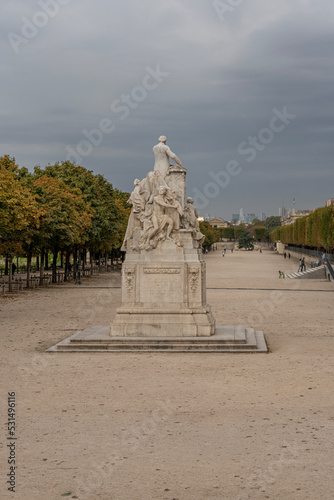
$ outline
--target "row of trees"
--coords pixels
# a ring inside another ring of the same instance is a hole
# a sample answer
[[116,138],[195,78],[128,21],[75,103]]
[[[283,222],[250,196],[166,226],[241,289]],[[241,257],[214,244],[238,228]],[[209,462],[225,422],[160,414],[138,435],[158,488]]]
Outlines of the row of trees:
[[[11,263],[14,256],[23,255],[27,257],[28,280],[32,256],[41,255],[41,277],[43,273],[44,256],[47,251],[53,254],[53,281],[55,281],[57,256],[59,252],[65,255],[67,269],[71,253],[75,256],[74,263],[80,249],[90,251],[91,258],[96,253],[104,253],[120,248],[125,232],[129,213],[131,208],[127,203],[129,195],[116,189],[101,175],[94,175],[91,171],[67,161],[50,165],[44,168],[35,167],[33,174],[24,167],[20,168],[11,156],[2,156],[0,162],[0,254],[5,256]],[[11,280],[11,264],[9,268]]]
[[[222,239],[238,240],[246,231],[246,226],[242,224],[238,226],[233,227],[217,228],[213,227],[207,222],[200,222],[200,230],[206,237],[203,244],[204,247],[209,246],[218,241]],[[269,229],[264,226],[252,226],[250,229],[251,237],[253,233],[255,241],[264,241],[269,240]]]
[[293,224],[278,227],[270,233],[271,240],[274,242],[279,240],[285,244],[290,244],[300,246],[302,245],[316,248],[322,248],[328,250],[334,249],[334,206],[330,206],[317,209],[309,215],[296,220]]
[[253,231],[255,239],[252,237],[250,233],[246,231],[245,225],[240,225],[235,227],[217,228],[212,227],[208,222],[200,222],[200,228],[201,232],[205,235],[205,239],[203,245],[204,247],[208,247],[224,238],[225,239],[235,240],[238,241],[239,248],[243,248],[250,249],[254,248],[254,244],[255,240],[263,240],[267,239],[267,229],[263,226],[254,227]]
[[[232,227],[220,228],[219,230],[221,238],[233,240],[238,240],[242,233],[246,232],[246,226],[242,224],[238,225],[240,226]],[[253,233],[255,240],[264,241],[268,239],[269,232],[265,226],[255,226],[250,228],[250,232]]]

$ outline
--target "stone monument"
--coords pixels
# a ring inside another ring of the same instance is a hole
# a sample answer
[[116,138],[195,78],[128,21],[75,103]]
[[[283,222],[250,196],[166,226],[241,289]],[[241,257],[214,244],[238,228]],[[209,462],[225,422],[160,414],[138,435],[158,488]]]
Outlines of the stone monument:
[[112,325],[97,325],[81,330],[48,349],[49,352],[175,352],[264,353],[268,352],[263,332],[243,326],[216,326],[210,307],[206,301],[206,267],[202,250],[204,236],[200,230],[197,210],[191,197],[186,198],[186,170],[179,159],[166,144],[166,136],[161,136],[157,145],[153,147],[155,160],[154,167],[143,180],[135,179],[133,191],[128,200],[132,207],[122,248],[126,253],[122,269],[122,305],[117,309]]
[[[127,229],[122,248],[126,253],[122,271],[122,305],[117,310],[111,329],[111,337],[158,337],[181,337],[212,336],[215,331],[215,323],[210,307],[206,301],[206,273],[202,250],[203,236],[200,231],[197,211],[192,198],[185,199],[186,189],[186,170],[179,159],[166,144],[166,136],[160,136],[158,144],[152,148],[155,159],[154,168],[142,181],[135,179],[134,189],[128,201],[132,206]],[[174,161],[176,165],[170,165],[170,159]]]

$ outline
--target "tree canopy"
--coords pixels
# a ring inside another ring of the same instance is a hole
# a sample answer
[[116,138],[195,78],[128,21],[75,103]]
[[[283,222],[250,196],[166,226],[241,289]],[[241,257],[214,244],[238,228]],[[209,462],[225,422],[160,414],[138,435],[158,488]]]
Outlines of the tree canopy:
[[254,239],[250,234],[249,232],[245,231],[239,236],[238,241],[238,245],[240,249],[243,248],[244,248],[247,250],[253,250],[254,248]]
[[8,256],[32,252],[36,254],[43,248],[52,252],[70,250],[76,245],[87,247],[93,252],[106,252],[113,249],[120,249],[124,236],[131,207],[127,203],[129,194],[116,189],[102,176],[70,162],[55,163],[44,168],[37,166],[32,174],[24,167],[20,168],[9,155],[0,157],[0,252]]
[[270,231],[274,229],[275,227],[279,227],[281,223],[281,217],[279,216],[270,216],[264,221],[264,225],[267,230]]
[[334,249],[334,206],[327,207],[322,207],[317,209],[309,215],[296,220],[293,224],[278,227],[270,232],[270,237],[273,242],[280,240],[282,243],[301,246],[302,245],[315,248],[323,248],[327,250],[331,250]]
[[254,236],[255,240],[262,241],[266,240],[267,236],[267,230],[265,226],[255,226],[254,229]]
[[217,228],[213,228],[208,222],[204,221],[203,221],[201,222],[200,223],[200,229],[201,233],[205,235],[205,239],[203,243],[204,248],[205,247],[210,246],[214,243],[218,242],[220,238],[220,233],[218,229]]

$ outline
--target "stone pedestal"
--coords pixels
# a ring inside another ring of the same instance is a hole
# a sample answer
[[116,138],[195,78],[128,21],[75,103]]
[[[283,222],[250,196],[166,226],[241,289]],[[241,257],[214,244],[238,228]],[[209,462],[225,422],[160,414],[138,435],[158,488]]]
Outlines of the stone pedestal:
[[209,336],[214,334],[215,328],[215,322],[210,307],[206,302],[205,264],[201,249],[197,247],[190,230],[181,229],[172,233],[173,240],[166,240],[161,242],[156,249],[149,251],[144,250],[134,251],[127,251],[122,270],[122,306],[117,309],[115,318],[111,327],[111,336],[122,337],[130,336],[139,337],[183,337]]
[[169,167],[169,172],[166,178],[166,181],[169,186],[174,192],[177,200],[180,204],[183,209],[185,207],[186,189],[186,170],[175,165]]

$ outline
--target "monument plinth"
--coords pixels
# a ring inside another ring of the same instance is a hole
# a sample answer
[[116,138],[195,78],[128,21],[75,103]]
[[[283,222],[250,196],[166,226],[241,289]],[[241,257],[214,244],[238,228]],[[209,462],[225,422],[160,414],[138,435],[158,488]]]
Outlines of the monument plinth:
[[208,336],[214,334],[215,324],[210,307],[206,302],[205,263],[200,249],[195,247],[191,230],[180,229],[175,237],[181,245],[176,245],[174,240],[163,241],[152,251],[141,250],[137,252],[131,251],[127,252],[122,271],[122,306],[117,309],[115,318],[111,328],[111,336],[161,336],[165,337],[186,336]]

